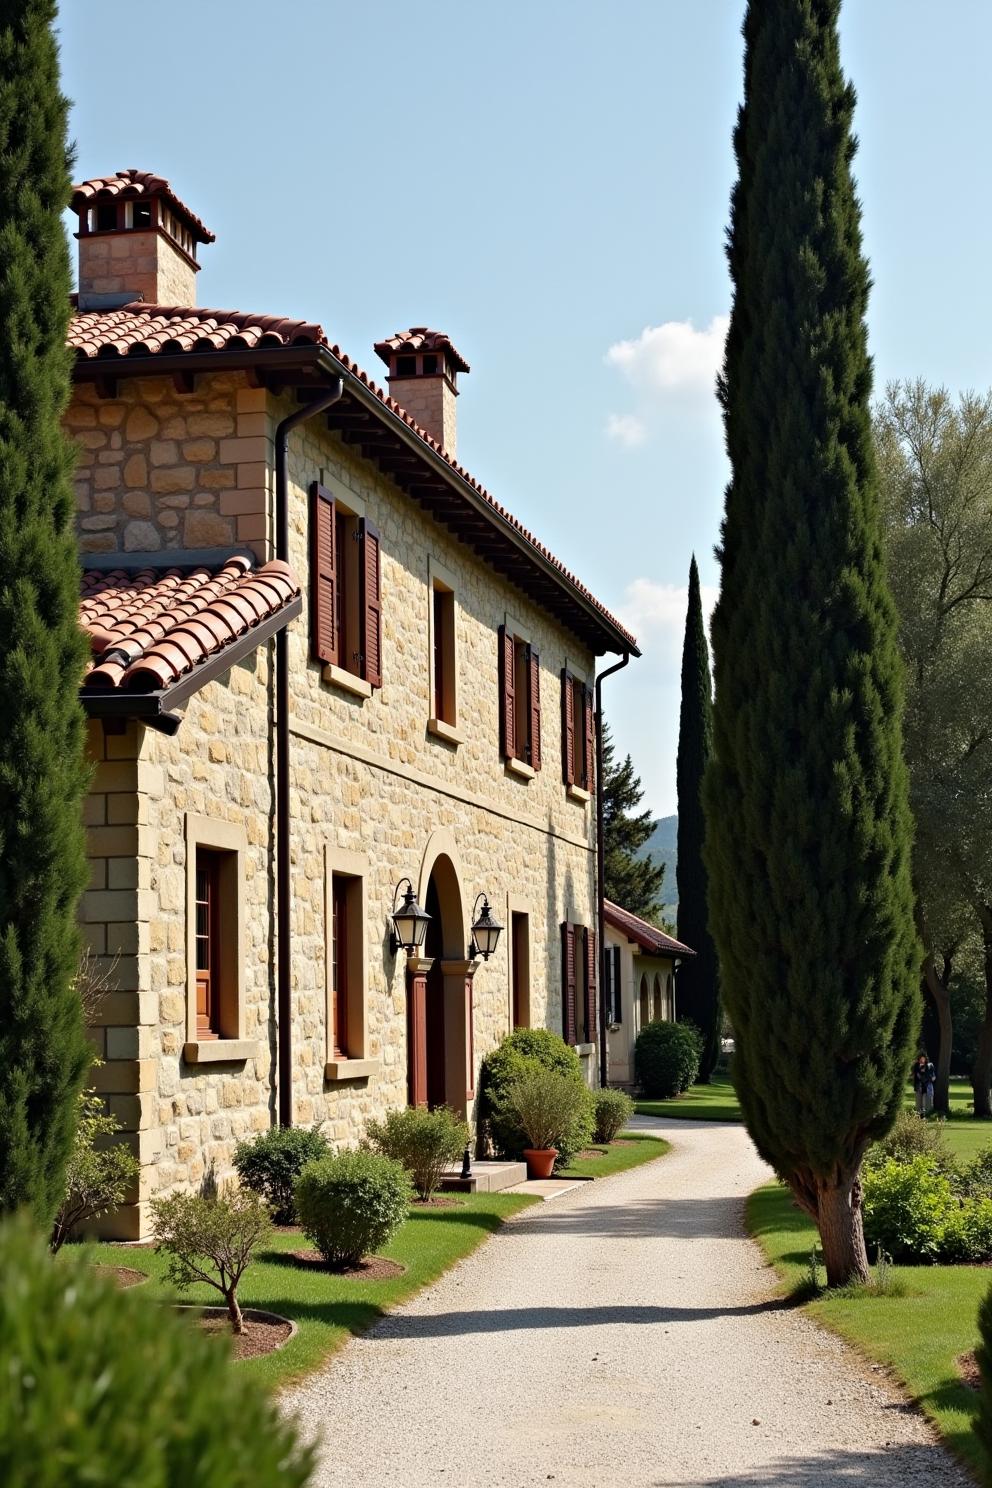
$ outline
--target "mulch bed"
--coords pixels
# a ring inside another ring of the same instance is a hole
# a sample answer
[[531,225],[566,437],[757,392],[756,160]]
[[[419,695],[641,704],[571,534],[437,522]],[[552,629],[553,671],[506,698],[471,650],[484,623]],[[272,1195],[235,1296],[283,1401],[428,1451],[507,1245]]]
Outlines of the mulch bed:
[[613,1147],[624,1147],[638,1145],[635,1140],[631,1139],[615,1138],[609,1145]]
[[575,1155],[579,1159],[592,1159],[601,1158],[606,1155],[605,1144],[604,1147],[596,1147],[583,1149]]
[[961,1354],[956,1361],[958,1372],[963,1383],[968,1387],[976,1391],[981,1389],[981,1377],[974,1350]]
[[146,1273],[135,1268],[95,1263],[93,1269],[115,1283],[117,1287],[124,1289],[141,1284],[149,1279]]
[[340,1270],[330,1267],[318,1250],[301,1249],[289,1252],[293,1259],[307,1268],[348,1279],[357,1279],[369,1281],[379,1281],[393,1279],[403,1274],[407,1267],[390,1259],[379,1256],[366,1257],[356,1266]]
[[287,1342],[293,1331],[292,1324],[287,1320],[264,1320],[244,1318],[242,1335],[233,1335],[226,1309],[224,1315],[212,1313],[197,1318],[197,1327],[208,1336],[227,1336],[231,1341],[234,1360],[260,1357],[272,1353]]
[[429,1200],[423,1200],[418,1198],[411,1200],[411,1207],[420,1209],[430,1207],[450,1207],[463,1205],[465,1201],[456,1198],[437,1196],[432,1196]]

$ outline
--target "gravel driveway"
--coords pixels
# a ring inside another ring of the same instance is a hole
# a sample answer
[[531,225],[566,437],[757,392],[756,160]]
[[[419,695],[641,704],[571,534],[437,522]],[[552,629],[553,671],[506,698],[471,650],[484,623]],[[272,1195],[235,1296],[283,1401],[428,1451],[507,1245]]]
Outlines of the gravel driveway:
[[642,1119],[639,1125],[668,1134],[674,1150],[658,1162],[586,1186],[523,1214],[416,1299],[347,1347],[285,1401],[324,1442],[316,1485],[513,1485],[621,1485],[625,1488],[755,1484],[821,1488],[858,1483],[880,1488],[924,1481],[931,1488],[973,1483],[935,1441],[927,1423],[849,1349],[796,1312],[775,1305],[773,1277],[743,1232],[743,1198],[768,1176],[741,1126]]

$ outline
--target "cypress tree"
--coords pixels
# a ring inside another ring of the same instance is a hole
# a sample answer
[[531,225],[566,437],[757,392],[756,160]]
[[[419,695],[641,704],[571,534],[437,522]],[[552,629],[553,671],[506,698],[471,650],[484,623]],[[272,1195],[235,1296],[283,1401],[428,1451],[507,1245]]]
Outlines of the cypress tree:
[[635,775],[630,754],[620,764],[616,763],[614,746],[608,724],[603,720],[603,751],[604,896],[630,912],[650,921],[660,913],[660,898],[664,875],[664,864],[657,865],[653,858],[640,856],[641,850],[653,833],[654,821],[649,810],[634,814],[644,795],[640,778]]
[[910,875],[911,824],[901,736],[902,692],[895,611],[886,578],[869,414],[871,371],[864,326],[869,285],[852,174],[854,93],[841,74],[837,25],[840,0],[750,0],[744,22],[744,95],[734,139],[739,175],[733,192],[728,247],[734,299],[720,389],[731,468],[721,540],[722,589],[712,624],[715,686],[714,751],[704,787],[711,921],[720,961],[721,991],[736,1033],[735,1084],[755,1144],[818,1225],[830,1285],[868,1276],[860,1206],[860,1165],[867,1146],[889,1128],[899,1107],[920,1019],[919,966]]
[[61,218],[70,190],[66,100],[61,94],[52,0],[0,0],[0,720],[0,1213],[23,1206],[48,1225],[61,1196],[64,1167],[73,1140],[77,1094],[89,1061],[76,979],[79,954],[76,908],[85,877],[81,800],[85,789],[84,723],[78,696],[85,649],[78,621],[79,571],[73,532],[72,454],[59,424],[69,396],[70,359],[66,349],[70,283],[68,248]]
[[713,729],[711,677],[697,566],[694,555],[690,566],[686,622],[682,660],[680,722],[677,762],[678,824],[677,878],[678,894],[677,938],[697,953],[679,968],[677,1003],[678,1016],[692,1021],[702,1031],[704,1043],[698,1080],[707,1084],[719,1057],[721,1024],[716,950],[709,930],[707,874],[703,857],[704,816],[701,792],[706,766],[712,752]]

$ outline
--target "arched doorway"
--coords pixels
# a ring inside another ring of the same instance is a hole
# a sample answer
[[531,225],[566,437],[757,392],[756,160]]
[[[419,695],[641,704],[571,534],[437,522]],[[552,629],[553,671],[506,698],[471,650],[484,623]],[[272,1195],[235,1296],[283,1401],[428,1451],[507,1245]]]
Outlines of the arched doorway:
[[639,1027],[644,1027],[650,1022],[649,994],[646,974],[641,975],[639,990]]
[[433,1108],[445,1104],[464,1114],[474,1093],[474,1069],[472,987],[474,964],[467,959],[464,909],[459,876],[451,854],[436,848],[425,856],[419,892],[420,902],[430,917],[421,959],[408,961],[408,1097],[410,1104]]

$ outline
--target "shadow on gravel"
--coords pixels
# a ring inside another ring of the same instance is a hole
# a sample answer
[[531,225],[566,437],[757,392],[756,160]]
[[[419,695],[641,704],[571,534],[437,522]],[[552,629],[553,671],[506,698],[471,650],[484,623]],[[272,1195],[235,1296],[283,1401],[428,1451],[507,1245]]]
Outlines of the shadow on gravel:
[[743,1205],[740,1196],[693,1198],[663,1197],[612,1205],[570,1206],[559,1209],[557,1201],[529,1211],[517,1218],[504,1232],[508,1239],[538,1234],[603,1238],[650,1238],[662,1237],[695,1240],[740,1238],[744,1234]]
[[472,1334],[489,1334],[507,1331],[543,1329],[600,1328],[611,1325],[625,1326],[671,1324],[734,1317],[742,1317],[787,1310],[788,1304],[781,1299],[775,1298],[762,1302],[737,1306],[690,1307],[652,1305],[567,1307],[541,1306],[484,1311],[454,1311],[426,1316],[393,1314],[388,1319],[389,1340],[428,1338]]
[[[884,1450],[859,1452],[839,1450],[804,1456],[794,1455],[763,1463],[759,1471],[748,1469],[704,1479],[694,1479],[699,1488],[764,1488],[835,1488],[839,1485],[863,1484],[875,1488],[901,1488],[922,1478],[934,1488],[966,1485],[972,1480],[963,1468],[954,1464],[950,1455],[936,1443],[888,1445]],[[682,1488],[683,1478],[660,1477],[654,1480],[653,1488]]]

